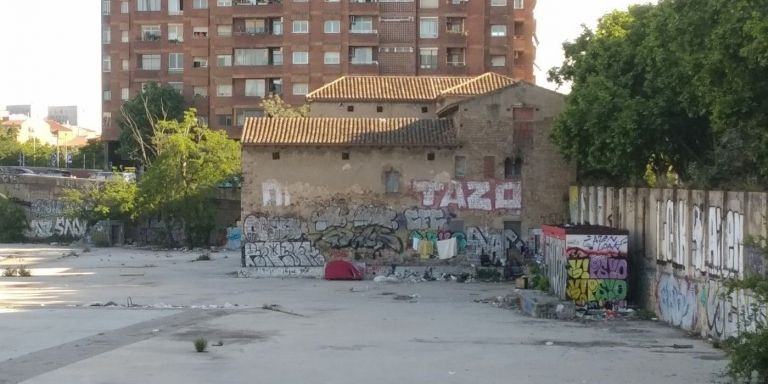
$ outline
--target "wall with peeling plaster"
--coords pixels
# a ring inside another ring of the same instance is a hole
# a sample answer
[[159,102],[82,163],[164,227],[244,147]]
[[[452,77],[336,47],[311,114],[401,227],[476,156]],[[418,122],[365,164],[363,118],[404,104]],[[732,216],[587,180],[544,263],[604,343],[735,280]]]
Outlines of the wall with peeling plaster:
[[636,271],[630,285],[643,293],[635,299],[657,313],[660,319],[692,332],[720,339],[732,336],[745,329],[753,329],[759,323],[765,324],[768,318],[765,306],[754,308],[755,301],[747,292],[739,291],[728,294],[723,284],[724,279],[741,278],[754,274],[766,275],[766,265],[758,250],[745,245],[747,238],[767,235],[765,217],[768,213],[768,192],[714,191],[674,189],[624,188],[617,189],[598,186],[571,186],[569,208],[572,223],[597,223],[629,230],[630,270]]

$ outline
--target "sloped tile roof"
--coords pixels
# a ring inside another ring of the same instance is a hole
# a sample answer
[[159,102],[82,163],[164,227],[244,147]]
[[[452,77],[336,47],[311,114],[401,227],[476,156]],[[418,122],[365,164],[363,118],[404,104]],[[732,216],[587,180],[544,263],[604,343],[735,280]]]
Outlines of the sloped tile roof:
[[493,72],[489,72],[462,83],[450,88],[444,90],[441,95],[445,96],[452,95],[450,96],[479,95],[484,94],[517,83],[517,81],[511,78]]
[[281,118],[254,117],[246,119],[241,140],[242,145],[265,146],[372,146],[422,147],[457,146],[456,132],[451,119],[381,118]]
[[491,72],[476,77],[422,76],[344,76],[312,92],[307,95],[307,101],[433,101],[442,96],[470,96],[483,94],[516,83],[514,79]]
[[344,76],[306,95],[308,101],[345,101],[354,100],[363,101],[367,100],[376,101],[428,101],[435,100],[444,89],[450,88],[472,79],[471,77],[447,77],[425,76]]

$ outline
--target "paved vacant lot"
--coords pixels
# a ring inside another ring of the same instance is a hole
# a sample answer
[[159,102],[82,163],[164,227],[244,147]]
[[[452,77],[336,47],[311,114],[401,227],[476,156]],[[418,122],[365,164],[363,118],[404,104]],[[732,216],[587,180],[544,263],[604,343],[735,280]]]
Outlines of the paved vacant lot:
[[[73,247],[0,246],[1,268],[23,264],[32,268],[33,277],[0,277],[0,383],[435,383],[698,383],[721,382],[725,361],[721,352],[675,329],[654,322],[618,321],[584,323],[534,319],[473,300],[509,293],[513,288],[505,284],[431,282],[417,283],[332,282],[310,279],[241,279],[227,274],[239,269],[238,253],[212,253],[213,260],[192,262],[200,252],[172,252],[119,249],[95,249],[87,253]],[[195,353],[192,341],[201,336],[209,340],[208,353]]]

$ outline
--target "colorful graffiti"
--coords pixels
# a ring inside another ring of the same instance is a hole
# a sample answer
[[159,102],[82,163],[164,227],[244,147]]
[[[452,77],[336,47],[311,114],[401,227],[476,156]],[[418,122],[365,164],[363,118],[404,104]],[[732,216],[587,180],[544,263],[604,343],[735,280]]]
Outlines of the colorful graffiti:
[[656,295],[661,319],[673,325],[690,331],[694,329],[697,319],[697,297],[695,285],[687,279],[679,279],[670,274],[665,274],[660,277],[656,289]]
[[486,211],[514,209],[521,209],[521,183],[517,181],[455,181],[447,182],[425,181],[412,181],[411,189],[420,196],[421,205],[430,208],[451,208]]
[[628,275],[627,250],[627,235],[568,235],[566,239],[565,264],[566,274],[565,295],[567,300],[572,300],[580,304],[591,303],[596,303],[601,306],[606,303],[614,305],[623,305],[627,296],[628,288],[626,279]]

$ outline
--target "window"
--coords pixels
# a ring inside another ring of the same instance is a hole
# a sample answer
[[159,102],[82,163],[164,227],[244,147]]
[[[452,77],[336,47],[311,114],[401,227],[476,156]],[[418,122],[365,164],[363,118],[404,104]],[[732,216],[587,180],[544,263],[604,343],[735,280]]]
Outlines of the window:
[[272,29],[272,34],[275,35],[282,35],[283,33],[283,19],[281,18],[271,19]]
[[103,93],[103,100],[106,101],[110,101],[111,99],[111,91],[109,90],[104,90]]
[[272,61],[272,65],[282,65],[283,63],[283,59],[282,48],[271,48]]
[[422,8],[438,8],[438,0],[419,0],[419,7]]
[[483,170],[484,178],[489,179],[495,178],[495,157],[493,156],[484,156],[483,161]]
[[168,24],[168,40],[175,43],[183,42],[183,24]]
[[142,41],[157,41],[161,39],[161,34],[160,25],[141,25],[142,37]]
[[102,115],[102,126],[105,127],[111,127],[111,112],[103,112]]
[[207,9],[208,7],[208,0],[193,0],[193,8],[198,9]]
[[107,44],[109,44],[111,41],[111,31],[109,28],[109,26],[104,26],[102,32],[102,43]]
[[227,24],[223,24],[221,25],[217,25],[217,36],[226,37],[232,36],[232,25]]
[[504,175],[506,179],[510,179],[517,178],[521,176],[522,163],[522,159],[517,156],[514,160],[508,156],[504,162]]
[[374,64],[373,55],[373,47],[350,47],[350,64]]
[[193,95],[197,97],[208,97],[208,87],[206,86],[194,86],[193,89]]
[[171,15],[179,15],[183,13],[181,9],[181,1],[183,0],[168,0],[168,14]]
[[240,126],[244,125],[246,119],[252,117],[259,117],[263,116],[263,111],[254,109],[245,109],[241,110],[237,110],[236,115],[236,125]]
[[280,158],[280,152],[273,152],[272,155],[272,159],[275,160],[279,160]]
[[129,5],[128,1],[121,1],[121,8],[120,12],[124,14],[129,13]]
[[355,33],[375,33],[375,30],[373,28],[373,18],[370,16],[350,16],[350,32]]
[[228,6],[232,6],[232,0],[218,0],[217,2],[217,6],[222,7]]
[[161,0],[136,0],[137,2],[137,10],[140,11],[159,11],[161,10],[161,6],[160,4]]
[[217,85],[217,96],[220,97],[231,97],[232,95],[232,85],[230,84],[221,84]]
[[435,159],[435,154],[433,152],[429,152],[427,155],[427,160],[430,161],[434,161]]
[[168,85],[178,92],[181,93],[183,93],[183,83],[181,82],[169,82]]
[[111,57],[109,56],[104,56],[103,58],[102,67],[102,71],[105,72],[111,72]]
[[455,156],[454,161],[455,161],[454,166],[454,178],[459,179],[461,179],[465,177],[466,165],[466,157],[464,156]]
[[102,0],[102,14],[105,15],[110,15],[111,11],[111,1],[109,0]]
[[264,97],[266,90],[266,83],[265,79],[245,79],[245,96],[256,97]]
[[129,31],[125,30],[123,31],[121,31],[121,42],[126,43],[128,43],[130,38],[129,37]]
[[340,21],[338,20],[326,20],[324,24],[324,32],[327,33],[340,33]]
[[465,52],[464,48],[447,48],[447,65],[454,67],[463,67],[465,64]]
[[217,55],[217,66],[220,67],[228,67],[232,65],[232,55]]
[[377,106],[376,109],[377,113],[382,113],[383,111],[383,106]]
[[183,53],[169,53],[168,60],[168,68],[169,72],[183,72]]
[[336,52],[325,52],[324,55],[324,64],[340,64],[340,54],[337,50]]
[[146,54],[141,56],[141,69],[146,70],[159,70],[161,66],[161,59],[159,54]]
[[347,108],[347,112],[354,112],[354,108],[355,109],[353,105],[348,105]]
[[350,156],[349,152],[342,152],[341,156],[342,160],[349,160]]
[[385,193],[398,193],[400,189],[400,173],[394,170],[390,170],[385,172]]
[[126,88],[121,88],[121,100],[125,101],[128,100],[129,100],[130,94],[129,88],[125,87]]
[[422,106],[421,108],[421,112],[424,113],[428,113],[428,107],[426,106]]
[[308,64],[308,52],[306,51],[294,51],[292,55],[292,64]]
[[506,6],[507,4],[507,0],[491,0],[491,6]]
[[524,7],[524,0],[513,0],[513,8],[516,9],[523,9]]
[[437,62],[438,48],[420,48],[420,68],[425,69],[433,69],[437,68],[438,60]]
[[292,26],[292,32],[295,33],[308,33],[308,20],[294,20]]
[[202,26],[200,27],[193,27],[193,37],[196,38],[207,38],[208,36],[208,28],[207,26],[203,27]]
[[233,119],[231,115],[216,115],[216,119],[218,123],[218,125],[223,126],[232,126]]
[[293,95],[305,95],[308,93],[309,85],[306,83],[295,83],[294,82],[292,92],[293,90]]
[[128,71],[129,69],[129,60],[127,59],[123,59],[121,62],[121,66],[123,71]]
[[208,66],[208,58],[206,57],[194,57],[193,60],[193,68],[207,68]]
[[507,35],[507,29],[506,25],[491,25],[490,29],[490,33],[492,37],[502,37]]
[[495,55],[491,56],[491,66],[494,67],[504,67],[506,64],[506,56],[502,55]]
[[420,38],[438,38],[438,17],[421,17],[420,20],[419,34]]
[[265,48],[261,48],[259,49],[235,49],[235,60],[234,64],[237,66],[263,66],[269,64],[268,60],[269,56],[269,50]]

